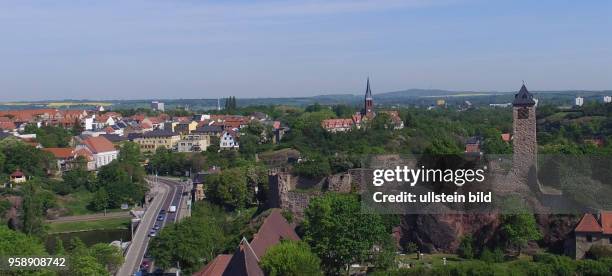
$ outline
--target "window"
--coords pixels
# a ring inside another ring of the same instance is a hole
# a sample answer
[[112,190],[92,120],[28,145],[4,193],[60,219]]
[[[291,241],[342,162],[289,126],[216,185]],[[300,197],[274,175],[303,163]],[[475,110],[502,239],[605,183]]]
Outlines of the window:
[[610,237],[609,238],[609,244],[612,244],[612,236]]
[[587,234],[586,238],[587,240],[587,242],[592,242],[593,240],[593,238],[591,234]]

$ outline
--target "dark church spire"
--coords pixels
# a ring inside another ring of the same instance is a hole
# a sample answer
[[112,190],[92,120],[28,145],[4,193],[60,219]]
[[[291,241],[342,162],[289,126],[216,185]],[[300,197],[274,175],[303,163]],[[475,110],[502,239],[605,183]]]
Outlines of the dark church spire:
[[366,90],[365,97],[366,101],[368,99],[372,99],[372,95],[371,93],[369,77],[367,79],[367,85]]
[[523,84],[520,90],[515,96],[513,103],[514,106],[531,106],[535,105],[535,101],[533,100],[533,96],[527,89],[524,83]]

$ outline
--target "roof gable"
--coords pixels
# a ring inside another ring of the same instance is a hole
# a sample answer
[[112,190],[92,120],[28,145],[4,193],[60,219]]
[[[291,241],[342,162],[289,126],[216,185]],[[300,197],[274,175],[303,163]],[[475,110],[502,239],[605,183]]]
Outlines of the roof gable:
[[83,139],[83,144],[93,153],[95,154],[105,152],[116,151],[116,150],[113,144],[109,140],[102,136],[98,136],[96,137],[89,137],[84,140]]
[[575,229],[575,232],[602,232],[602,229],[595,217],[591,214],[584,214],[584,215],[578,225]]

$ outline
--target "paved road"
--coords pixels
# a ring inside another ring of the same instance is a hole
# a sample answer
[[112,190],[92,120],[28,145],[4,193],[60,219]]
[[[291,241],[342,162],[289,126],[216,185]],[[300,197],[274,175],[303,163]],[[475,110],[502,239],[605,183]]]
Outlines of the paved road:
[[59,217],[56,219],[50,220],[46,220],[46,222],[51,223],[65,222],[84,221],[89,221],[102,220],[114,218],[130,218],[132,217],[129,211],[123,211],[121,212],[109,212],[105,214],[103,213],[99,213],[83,215],[69,216]]
[[125,275],[133,275],[139,268],[143,257],[147,248],[149,240],[148,233],[155,223],[158,214],[164,202],[169,198],[169,194],[175,190],[171,186],[161,183],[150,182],[154,184],[151,193],[154,194],[154,198],[144,215],[139,225],[135,231],[134,236],[128,249],[125,255],[125,261],[118,271],[116,275],[124,276]]

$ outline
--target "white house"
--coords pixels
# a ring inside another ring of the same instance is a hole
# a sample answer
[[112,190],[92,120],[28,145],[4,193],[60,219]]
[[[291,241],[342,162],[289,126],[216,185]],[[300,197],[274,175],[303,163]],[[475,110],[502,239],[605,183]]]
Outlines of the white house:
[[239,148],[239,144],[237,140],[237,137],[236,132],[232,131],[224,131],[220,139],[220,149],[237,149]]
[[87,117],[83,119],[83,126],[85,130],[89,130],[90,131],[94,129],[93,124],[94,126],[94,117]]
[[612,96],[604,96],[603,98],[603,102],[606,103],[611,103],[612,101]]
[[584,102],[584,98],[579,96],[575,98],[575,106],[583,106]]
[[99,168],[110,163],[117,158],[118,154],[118,150],[114,146],[109,140],[102,136],[95,137],[89,137],[83,140],[80,144],[76,146],[76,150],[83,149],[87,149],[92,154],[95,164],[96,169],[100,169]]

